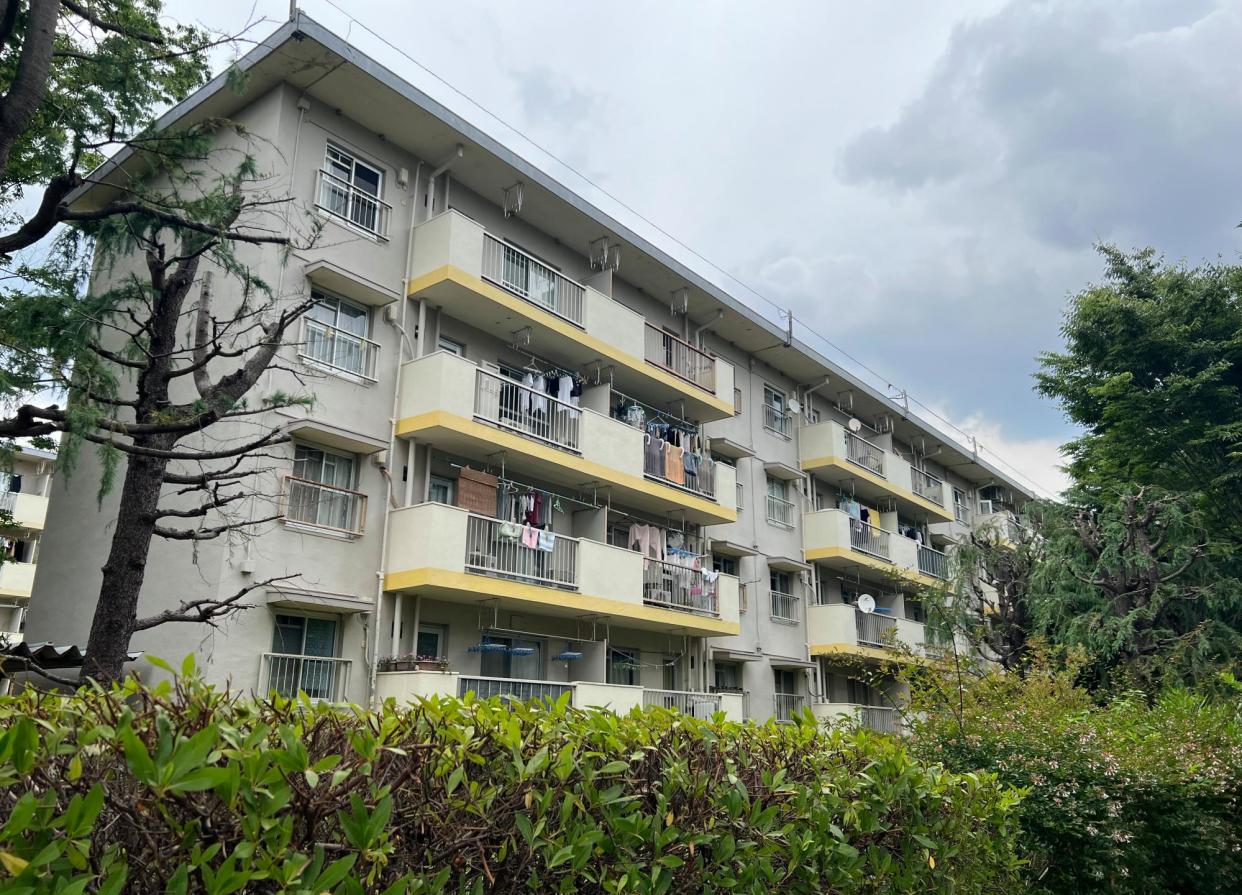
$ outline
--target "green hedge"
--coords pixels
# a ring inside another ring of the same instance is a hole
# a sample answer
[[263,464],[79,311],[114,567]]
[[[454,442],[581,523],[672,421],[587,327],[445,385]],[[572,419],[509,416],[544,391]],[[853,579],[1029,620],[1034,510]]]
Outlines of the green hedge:
[[1021,847],[1028,856],[1029,889],[1034,893],[1136,895],[1242,892],[1242,720],[1237,697],[1210,700],[1186,691],[1172,691],[1150,702],[1141,694],[1123,696],[1100,706],[1072,682],[1072,674],[1033,668],[1026,677],[991,675],[964,691],[960,712],[930,712],[914,725],[912,748],[920,759],[956,769],[988,768],[1013,787],[1029,789],[1019,808]]
[[210,689],[188,675],[150,691],[136,686],[66,697],[26,694],[0,702],[0,892],[209,893],[508,892],[985,893],[1010,891],[1017,867],[1013,843],[1015,796],[986,774],[954,774],[918,764],[895,741],[862,733],[831,732],[810,723],[761,726],[699,721],[658,709],[623,717],[550,705],[506,707],[497,701],[430,701],[375,713],[295,703],[258,704]]

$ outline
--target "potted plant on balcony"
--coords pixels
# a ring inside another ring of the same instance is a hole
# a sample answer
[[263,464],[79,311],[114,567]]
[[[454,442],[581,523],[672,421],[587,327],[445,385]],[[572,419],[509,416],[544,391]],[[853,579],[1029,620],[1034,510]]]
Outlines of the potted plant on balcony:
[[449,659],[445,656],[418,655],[415,659],[415,663],[418,670],[423,671],[437,671],[442,673],[448,671],[450,666]]

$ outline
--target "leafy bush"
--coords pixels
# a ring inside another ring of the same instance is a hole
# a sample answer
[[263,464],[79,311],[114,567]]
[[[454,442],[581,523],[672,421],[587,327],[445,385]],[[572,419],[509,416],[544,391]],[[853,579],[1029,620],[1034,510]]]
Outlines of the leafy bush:
[[974,893],[1010,891],[1015,872],[1012,813],[1016,798],[985,774],[954,774],[915,763],[901,745],[883,737],[828,731],[810,722],[761,726],[699,721],[657,709],[624,717],[556,705],[506,706],[497,701],[431,701],[374,712],[284,701],[257,703],[213,690],[186,674],[177,683],[146,690],[137,684],[65,697],[30,693],[0,702],[0,892],[339,893],[527,892]]
[[1242,728],[1237,699],[1211,701],[1186,691],[1170,691],[1151,704],[1140,694],[1119,697],[1102,706],[1093,703],[1087,692],[1073,685],[1074,670],[1058,672],[1036,666],[1023,678],[993,674],[966,688],[961,701],[952,711],[931,711],[913,723],[912,748],[917,757],[960,771],[986,767],[1011,786],[1030,789],[1020,804],[1021,844],[1030,853],[1029,876],[1032,891],[1052,893],[1234,893],[1242,891]]

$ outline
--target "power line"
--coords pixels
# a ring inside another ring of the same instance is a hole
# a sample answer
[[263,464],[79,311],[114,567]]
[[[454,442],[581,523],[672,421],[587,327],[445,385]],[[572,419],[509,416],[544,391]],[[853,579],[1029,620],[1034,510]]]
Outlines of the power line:
[[[697,259],[775,309],[780,316],[793,316],[792,310],[783,307],[736,275],[705,256],[616,196],[569,163],[537,142],[520,129],[487,108],[443,77],[419,61],[332,0],[322,0],[341,15],[465,101],[602,195]],[[912,402],[923,408],[932,416],[969,441],[975,454],[984,449],[1016,478],[1047,496],[1055,496],[1055,491],[1039,484],[1004,460],[995,451],[983,448],[976,436],[967,432],[903,390],[903,394]],[[890,389],[897,388],[886,377],[804,322],[799,321],[803,330]],[[528,164],[535,164],[523,157]]]

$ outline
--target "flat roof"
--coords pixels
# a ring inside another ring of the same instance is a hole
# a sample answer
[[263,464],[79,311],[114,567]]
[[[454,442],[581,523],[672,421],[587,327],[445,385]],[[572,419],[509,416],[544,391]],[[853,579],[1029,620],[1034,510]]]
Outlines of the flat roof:
[[[859,392],[882,412],[940,444],[943,464],[978,485],[1003,483],[1030,497],[1033,488],[1015,479],[947,433],[789,333],[786,328],[732,295],[690,264],[669,253],[495,137],[402,78],[300,10],[239,60],[235,66],[248,75],[240,92],[223,73],[166,112],[156,122],[157,129],[234,112],[281,83],[288,83],[335,108],[348,108],[350,117],[419,157],[433,162],[448,155],[459,142],[468,148],[454,168],[454,178],[481,195],[497,195],[518,176],[527,186],[522,218],[587,257],[590,241],[605,234],[621,242],[626,281],[655,297],[686,287],[690,289],[689,316],[707,318],[721,308],[726,312],[710,329],[748,354],[762,353],[762,361],[795,381],[809,385],[831,377],[838,392]],[[126,146],[92,173],[87,183],[68,197],[69,203],[102,204],[110,192],[106,184],[136,160],[135,152]],[[375,100],[358,107],[353,101],[366,90],[381,89]]]

